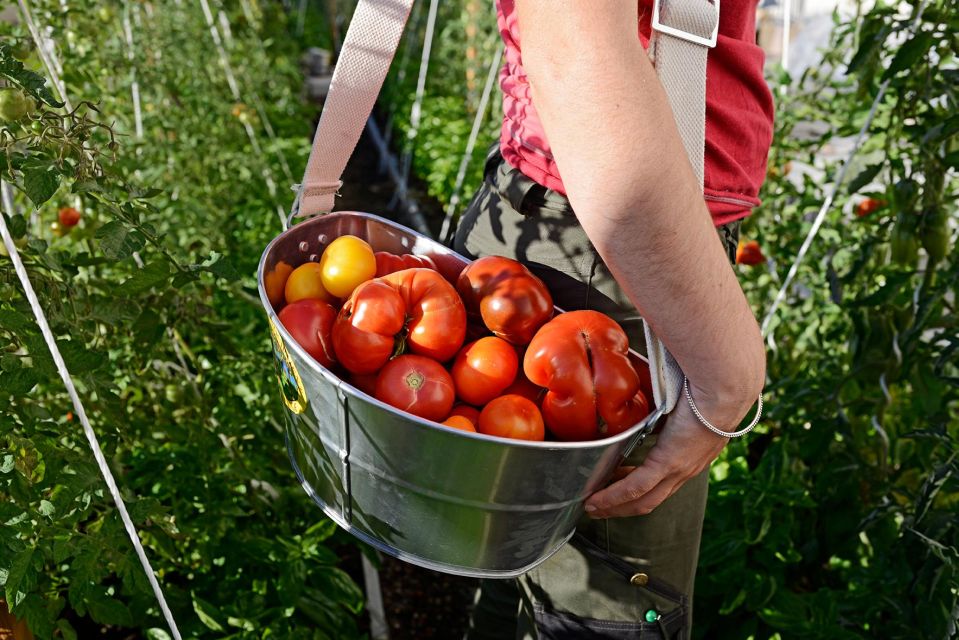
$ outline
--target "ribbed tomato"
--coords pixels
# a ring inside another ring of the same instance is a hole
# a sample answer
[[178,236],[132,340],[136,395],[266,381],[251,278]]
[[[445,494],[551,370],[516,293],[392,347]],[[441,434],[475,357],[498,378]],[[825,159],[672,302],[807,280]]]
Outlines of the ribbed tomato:
[[589,440],[618,433],[634,425],[648,414],[648,404],[641,390],[641,380],[628,357],[628,338],[617,323],[600,312],[585,310],[562,313],[542,327],[530,343],[524,358],[524,372],[531,382],[547,389],[541,407],[546,425],[557,438],[568,441]]
[[374,253],[376,265],[376,277],[380,277],[395,272],[411,268],[426,268],[437,270],[436,266],[432,259],[426,256],[419,256],[411,254],[404,254],[400,255],[387,252],[378,252]]
[[376,398],[392,406],[417,416],[438,422],[442,421],[449,415],[455,396],[452,379],[447,371],[436,361],[426,357],[414,355],[404,355],[393,359],[381,370],[377,377],[375,391]]
[[553,301],[544,283],[519,262],[505,257],[489,256],[474,261],[461,272],[457,282],[457,288],[470,315],[479,315],[486,326],[494,334],[514,344],[526,344],[531,340],[537,329],[550,319],[553,313]]
[[466,316],[463,304],[453,287],[438,272],[428,269],[407,269],[361,284],[344,304],[334,325],[333,342],[338,360],[352,373],[371,373],[380,369],[393,355],[407,350],[443,362],[452,358],[462,345],[465,333]]

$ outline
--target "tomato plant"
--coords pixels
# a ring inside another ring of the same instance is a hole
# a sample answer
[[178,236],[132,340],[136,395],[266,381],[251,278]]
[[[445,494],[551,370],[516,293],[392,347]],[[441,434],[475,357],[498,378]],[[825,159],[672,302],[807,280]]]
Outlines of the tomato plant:
[[409,413],[430,420],[441,422],[449,416],[455,396],[453,382],[448,372],[436,361],[426,357],[408,354],[395,358],[385,365],[376,377],[375,398]]

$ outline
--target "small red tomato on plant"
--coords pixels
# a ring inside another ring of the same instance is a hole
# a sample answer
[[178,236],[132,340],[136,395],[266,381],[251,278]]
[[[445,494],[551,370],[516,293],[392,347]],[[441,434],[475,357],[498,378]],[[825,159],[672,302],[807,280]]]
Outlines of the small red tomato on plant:
[[438,422],[443,420],[450,414],[455,395],[452,378],[442,365],[429,358],[416,355],[403,355],[393,359],[383,367],[377,376],[375,392],[376,398],[392,406],[417,416]]
[[81,218],[81,213],[76,208],[70,207],[61,207],[58,212],[58,219],[61,226],[68,228],[76,226],[79,222]]
[[523,397],[515,395],[506,395],[497,398],[486,405],[480,414],[478,432],[500,437],[536,441],[542,441],[545,437],[544,421],[540,411],[534,403]]
[[282,309],[278,315],[279,320],[298,344],[319,363],[325,367],[330,368],[334,365],[335,359],[331,336],[332,328],[336,318],[336,311],[328,303],[312,298],[308,298],[291,303]]
[[753,240],[740,243],[737,248],[736,263],[750,266],[754,266],[765,262],[766,258],[763,254],[759,245],[758,241]]
[[501,338],[490,336],[465,345],[456,357],[451,371],[458,397],[465,402],[474,405],[481,406],[498,396],[514,381],[519,367],[519,360],[513,346]]
[[461,272],[457,282],[457,288],[469,313],[474,316],[480,316],[484,324],[494,334],[514,344],[526,344],[531,340],[537,329],[550,319],[553,313],[553,301],[544,283],[519,262],[505,257],[489,256],[474,261]]
[[541,407],[546,425],[557,438],[568,441],[590,440],[620,433],[637,423],[648,414],[648,403],[636,401],[637,394],[641,392],[641,380],[629,359],[628,352],[629,346],[626,334],[616,322],[598,311],[584,310],[560,314],[541,328],[531,342],[524,357],[524,372],[532,383],[547,388]]
[[886,201],[884,200],[868,197],[861,201],[860,201],[856,207],[856,213],[857,217],[864,217],[869,215],[875,211],[886,205]]

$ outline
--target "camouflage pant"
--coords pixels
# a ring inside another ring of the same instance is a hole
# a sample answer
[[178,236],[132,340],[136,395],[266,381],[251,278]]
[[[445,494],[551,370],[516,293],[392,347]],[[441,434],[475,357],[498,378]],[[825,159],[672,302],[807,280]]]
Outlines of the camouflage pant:
[[[486,580],[479,591],[467,639],[539,638],[544,639],[685,638],[689,636],[692,594],[707,494],[708,470],[688,482],[650,515],[594,521],[584,517],[577,529],[579,542],[566,545],[546,562],[517,580]],[[485,180],[463,216],[454,241],[455,250],[470,258],[499,254],[520,260],[547,283],[558,306],[568,310],[588,308],[602,311],[618,321],[629,336],[634,349],[645,351],[641,320],[580,227],[565,196],[542,187],[505,163],[495,149],[488,157]],[[717,230],[730,256],[734,260],[739,227],[737,222]],[[627,464],[640,464],[656,438],[651,437],[629,457]],[[645,576],[630,581],[636,573]]]

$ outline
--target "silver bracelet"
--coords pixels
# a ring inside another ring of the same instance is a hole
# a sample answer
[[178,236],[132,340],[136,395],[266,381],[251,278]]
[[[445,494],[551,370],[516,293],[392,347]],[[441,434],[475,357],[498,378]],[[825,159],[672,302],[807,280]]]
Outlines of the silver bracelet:
[[690,408],[699,421],[710,431],[720,436],[728,438],[740,437],[751,431],[759,423],[762,413],[763,403],[762,394],[759,394],[756,415],[750,424],[741,430],[733,432],[728,432],[720,429],[711,424],[699,411],[694,402],[690,391],[688,378],[684,376],[684,391]]

